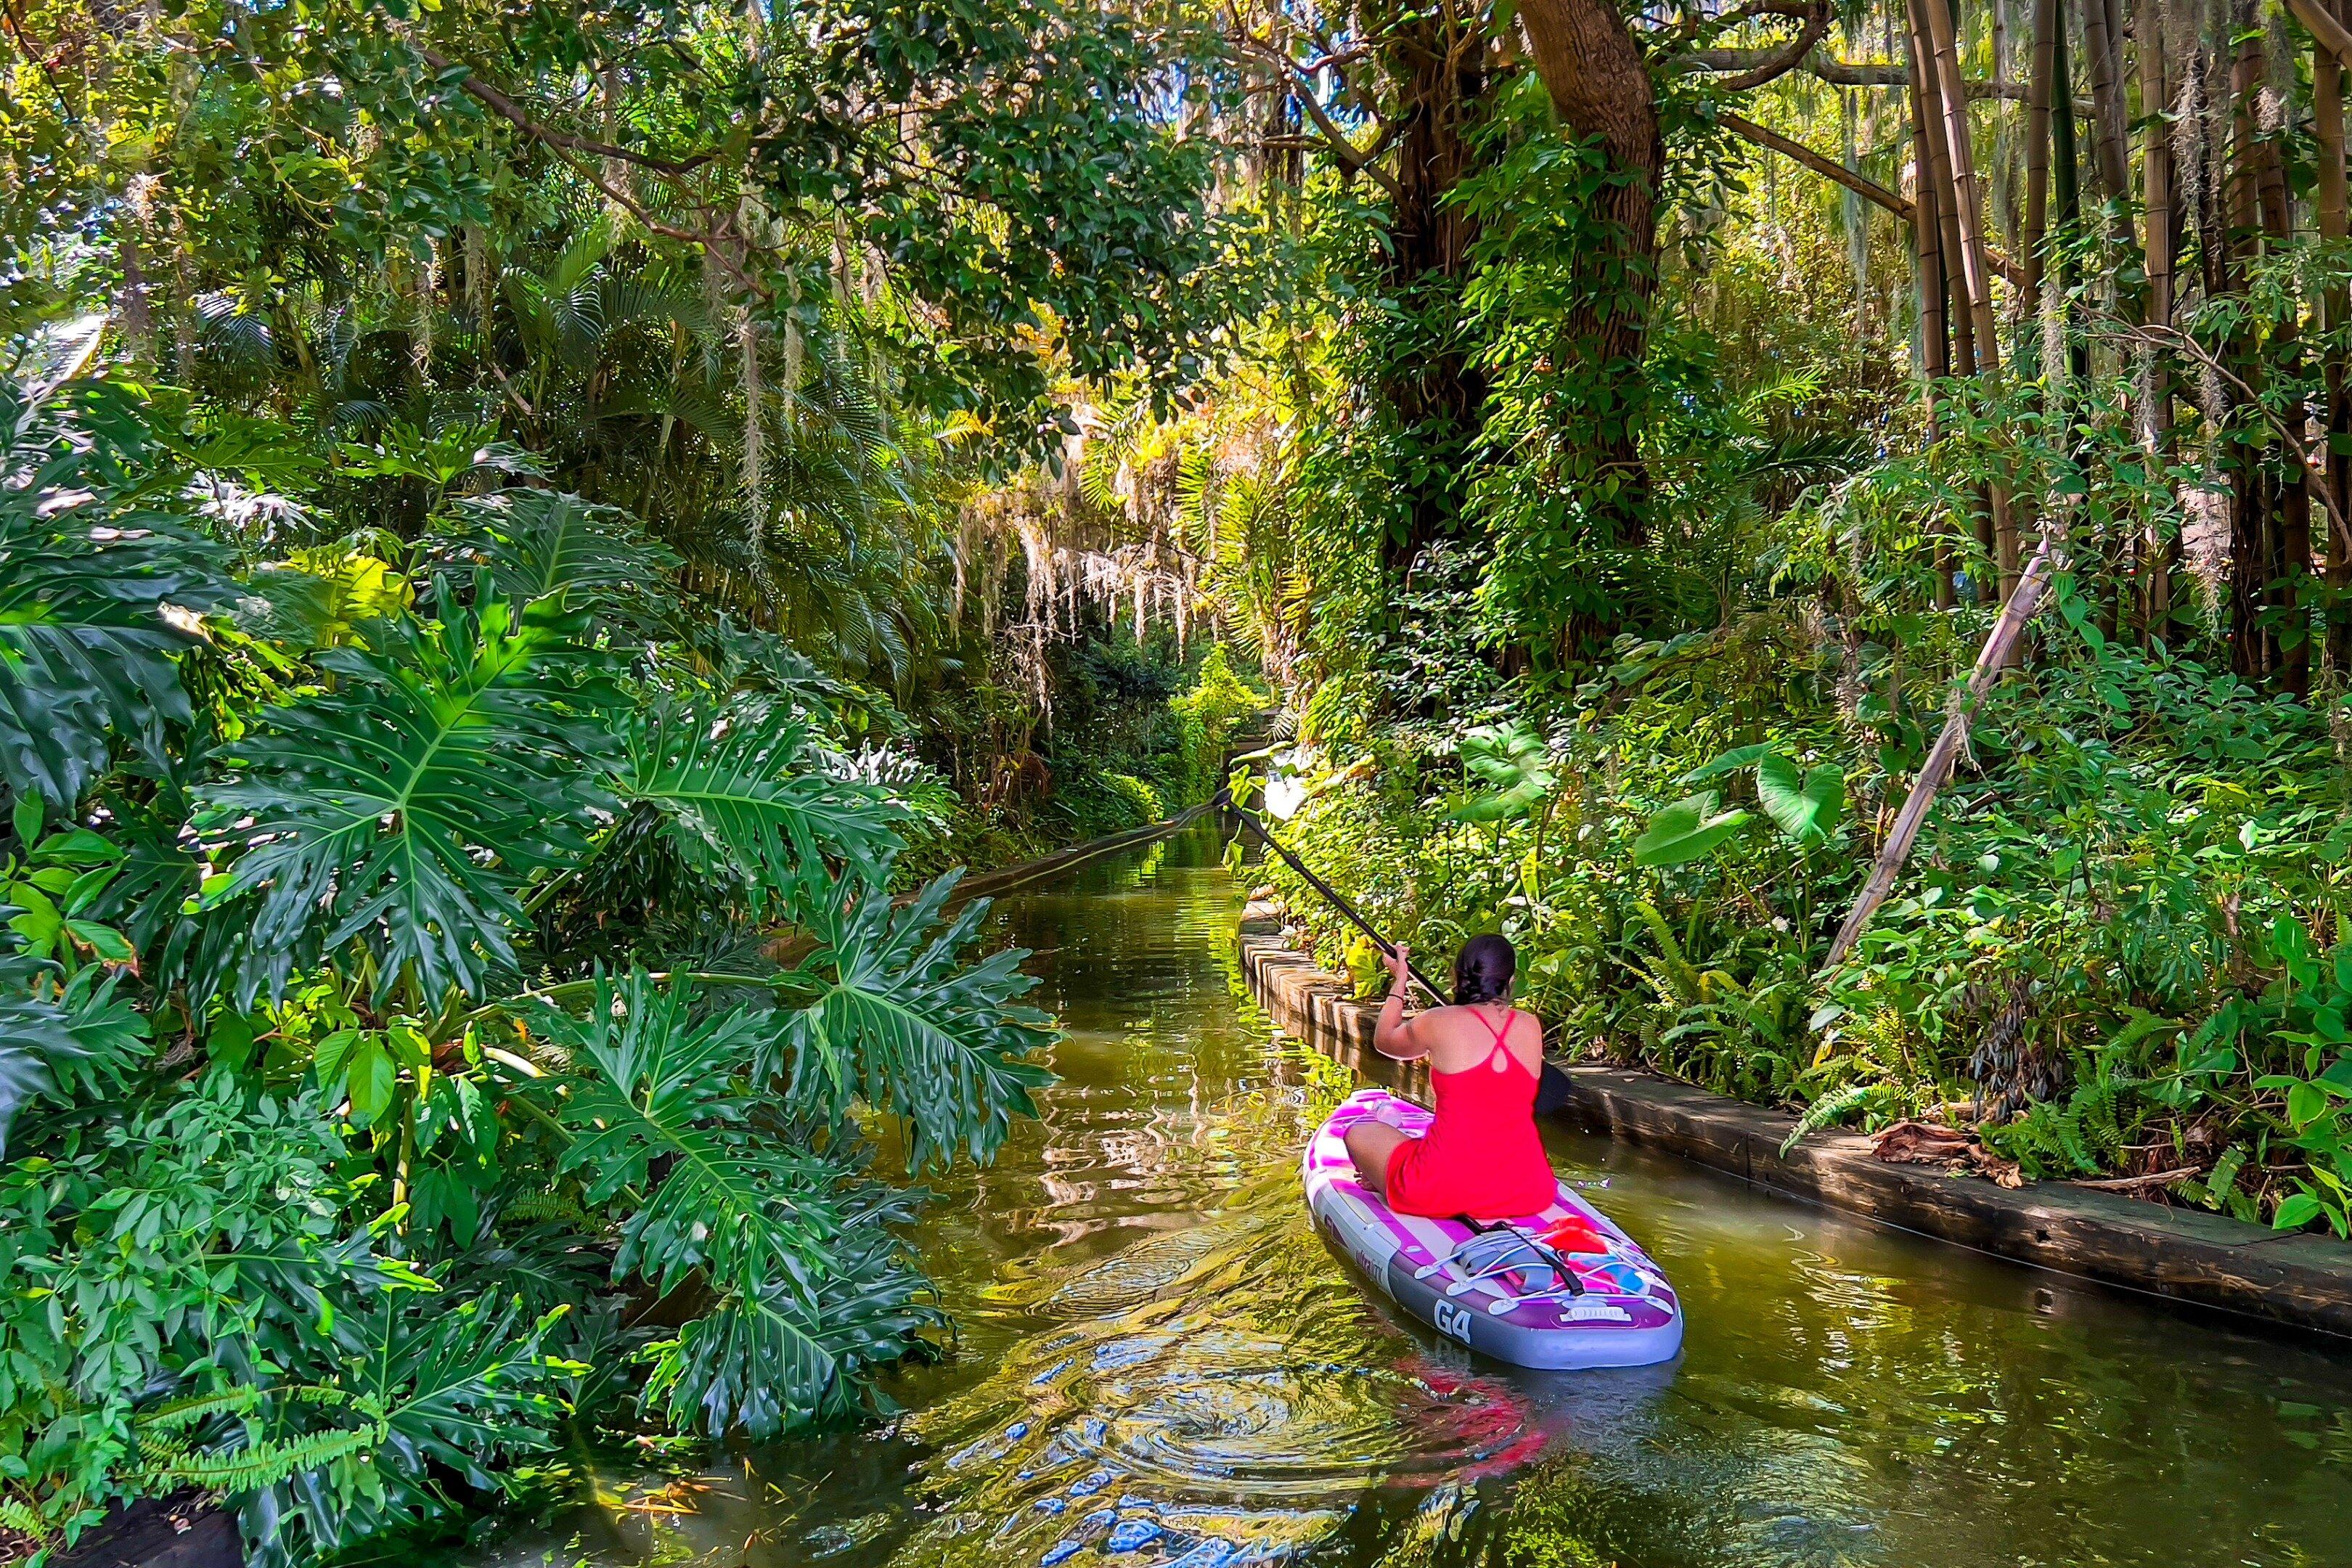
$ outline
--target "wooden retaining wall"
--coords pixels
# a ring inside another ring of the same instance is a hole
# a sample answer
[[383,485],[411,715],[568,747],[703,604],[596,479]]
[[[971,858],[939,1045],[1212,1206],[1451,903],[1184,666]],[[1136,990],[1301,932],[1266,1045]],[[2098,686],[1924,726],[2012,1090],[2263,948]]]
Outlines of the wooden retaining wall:
[[[1769,1190],[2020,1262],[2189,1304],[2329,1335],[2352,1336],[2352,1247],[2326,1236],[2278,1232],[2205,1211],[2174,1208],[2062,1183],[2040,1183],[2017,1191],[1932,1167],[1882,1163],[1858,1135],[1816,1134],[1781,1154],[1796,1119],[1639,1070],[1561,1061],[1571,1089],[1565,1115],[1594,1130],[1662,1149]],[[1345,978],[1319,969],[1288,944],[1276,911],[1254,903],[1244,914],[1239,938],[1241,963],[1256,996],[1286,1031],[1351,1065],[1370,1060],[1377,1006],[1354,1000]],[[1402,1090],[1425,1100],[1425,1074]],[[1393,1082],[1396,1064],[1382,1062],[1380,1077]]]

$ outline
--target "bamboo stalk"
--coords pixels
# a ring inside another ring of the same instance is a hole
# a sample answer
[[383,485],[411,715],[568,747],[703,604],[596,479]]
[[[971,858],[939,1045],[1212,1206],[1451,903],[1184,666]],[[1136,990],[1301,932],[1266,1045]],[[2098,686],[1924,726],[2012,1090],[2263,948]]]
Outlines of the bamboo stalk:
[[2042,602],[2052,574],[2052,539],[2046,531],[2032,560],[2027,563],[1980,650],[1964,693],[1956,695],[1942,729],[1900,811],[1858,900],[1834,939],[1824,968],[1835,969],[1891,893],[1938,792],[1948,780],[1969,732],[1974,711],[2012,658],[2022,632]]
[[[2324,240],[2336,244],[2347,238],[2347,192],[2344,96],[2346,60],[2323,41],[2314,53],[2314,129],[2318,153],[2316,204],[2319,230]],[[2352,457],[2338,449],[2352,443],[2352,408],[2343,353],[2330,353],[2325,369],[2327,406],[2328,451],[2324,492],[2333,515],[2352,511]],[[2326,579],[2334,593],[2326,633],[2330,664],[2341,678],[2352,662],[2352,616],[2347,616],[2340,597],[2352,588],[2352,557],[2340,540],[2331,537],[2326,549]],[[2324,328],[2331,334],[2341,331],[2352,318],[2352,300],[2341,286],[2328,289],[2322,304]]]
[[2106,0],[2082,0],[2084,46],[2088,59],[2093,106],[2093,142],[2095,165],[2106,200],[2128,202],[2131,185],[2116,40],[2111,35]]
[[[2146,214],[2146,268],[2148,284],[2144,320],[2160,332],[2169,328],[2175,302],[2176,199],[2170,122],[2166,114],[2172,101],[2162,0],[2142,0],[2137,17],[2137,51],[2145,124],[2142,165]],[[2151,519],[2144,539],[2139,612],[2142,632],[2150,643],[2162,642],[2171,616],[2172,578],[2178,563],[2179,537]],[[2172,453],[2174,369],[2168,353],[2152,347],[2148,358],[2148,441],[2157,464],[2168,464]]]
[[[2301,596],[2312,573],[2311,489],[2305,466],[2296,465],[2278,479],[2268,568],[2270,605],[2291,623],[2307,623],[2307,611],[2301,607]],[[2255,142],[2259,174],[2258,197],[2263,231],[2270,245],[2283,249],[2292,239],[2296,221],[2278,135],[2263,134]],[[2275,672],[2280,687],[2300,696],[2308,689],[2311,654],[2308,636],[2274,636]],[[2291,316],[2272,332],[2271,348],[2282,385],[2298,384],[2304,358],[2299,323]],[[2266,51],[2261,59],[2266,89],[2291,103],[2299,85],[2292,60],[2286,61],[2284,80],[2274,75],[2275,64]],[[2307,426],[2308,405],[2299,400],[2290,407],[2287,424],[2299,431]]]
[[1955,202],[1945,117],[1941,109],[1940,79],[1934,67],[1931,41],[1922,21],[1923,0],[1908,0],[1915,121],[1928,160],[1919,185],[1923,194],[1933,190],[1942,269],[1951,307],[1946,319],[1953,342],[1950,373],[1963,377],[1975,374],[1978,365],[1974,312],[1963,283],[1962,240]]
[[[1920,95],[1915,87],[1907,95],[1912,112],[1916,201],[1911,215],[1921,313],[1922,369],[1926,384],[1924,397],[1931,443],[1941,437],[1940,405],[1937,384],[1950,374],[1950,346],[1947,309],[1948,288],[1942,253],[1940,222]],[[1948,610],[1956,601],[1955,574],[1948,519],[1933,528],[1937,609]]]
[[2026,211],[2021,248],[2024,251],[2026,309],[2029,314],[2039,308],[2045,261],[2043,253],[2048,217],[2052,92],[2055,64],[2055,33],[2063,25],[2057,0],[2036,0],[2033,25],[2033,64],[2028,89]]
[[[2263,614],[2272,574],[2271,487],[2259,449],[2238,443],[2231,457],[2231,654],[2234,673],[2252,683],[2266,684],[2273,670],[2274,637]],[[2249,26],[2252,6],[2245,0],[2232,0],[2230,19],[2235,41],[2230,62],[2231,153],[2227,162],[2227,220],[2230,243],[2223,247],[2222,289],[2233,294],[2243,290],[2249,261],[2262,240],[2259,226],[2260,150],[2252,108],[2263,65],[2261,32]],[[2232,334],[2226,355],[2246,400],[2260,405],[2263,373],[2250,324],[2241,321]]]
[[[1969,118],[1959,69],[1953,10],[1944,0],[1913,0],[1915,15],[1924,15],[1926,37],[1930,46],[1942,114],[1949,193],[1958,226],[1961,275],[1974,328],[1978,368],[1996,379],[2000,371],[1999,340],[1986,257],[1988,251],[1974,167]],[[2006,488],[1996,481],[1987,489],[1993,548],[2005,595],[2013,591],[2019,570],[2019,535]]]
[[1926,17],[1927,39],[1932,48],[1943,119],[1950,189],[1961,238],[1961,273],[1979,340],[1979,363],[1985,370],[1997,372],[1999,364],[1998,341],[1986,256],[1987,247],[1976,179],[1970,124],[1958,59],[1956,34],[1950,7],[1940,0],[1914,0]]

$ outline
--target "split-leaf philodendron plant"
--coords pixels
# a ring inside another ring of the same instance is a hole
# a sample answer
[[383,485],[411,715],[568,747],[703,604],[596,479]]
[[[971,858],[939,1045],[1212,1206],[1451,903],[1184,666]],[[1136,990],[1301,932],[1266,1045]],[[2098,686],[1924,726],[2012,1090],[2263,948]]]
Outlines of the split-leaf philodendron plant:
[[[831,713],[792,680],[790,651],[732,647],[762,635],[683,618],[658,591],[677,563],[621,513],[538,488],[444,500],[418,543],[368,538],[260,563],[203,526],[185,443],[135,391],[96,383],[0,389],[0,796],[8,826],[0,870],[0,1524],[51,1550],[121,1500],[195,1489],[232,1500],[263,1565],[315,1560],[518,1485],[567,1425],[760,1436],[859,1408],[866,1368],[915,1352],[941,1318],[898,1228],[920,1200],[873,1175],[867,1130],[899,1131],[911,1168],[992,1155],[1045,1075],[1032,1055],[1050,1036],[1012,950],[968,963],[982,908],[947,909],[951,877],[894,904],[888,884],[904,805],[842,763]],[[609,972],[543,939],[589,927],[621,931]]]

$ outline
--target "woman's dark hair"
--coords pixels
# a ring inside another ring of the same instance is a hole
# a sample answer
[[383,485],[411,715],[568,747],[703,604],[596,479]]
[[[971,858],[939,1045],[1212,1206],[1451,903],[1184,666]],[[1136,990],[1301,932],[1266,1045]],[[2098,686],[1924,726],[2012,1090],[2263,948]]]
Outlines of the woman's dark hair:
[[1516,967],[1516,952],[1510,942],[1497,934],[1483,934],[1472,938],[1461,947],[1454,963],[1454,1004],[1460,1005],[1505,1000],[1510,995]]

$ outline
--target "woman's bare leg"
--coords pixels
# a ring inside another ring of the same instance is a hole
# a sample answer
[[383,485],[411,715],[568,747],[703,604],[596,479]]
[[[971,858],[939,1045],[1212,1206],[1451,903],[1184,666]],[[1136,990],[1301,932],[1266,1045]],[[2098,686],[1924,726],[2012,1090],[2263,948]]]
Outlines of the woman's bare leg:
[[1381,1121],[1363,1121],[1353,1125],[1345,1135],[1344,1142],[1358,1172],[1360,1184],[1375,1194],[1384,1197],[1388,1163],[1394,1148],[1411,1140],[1409,1135]]

